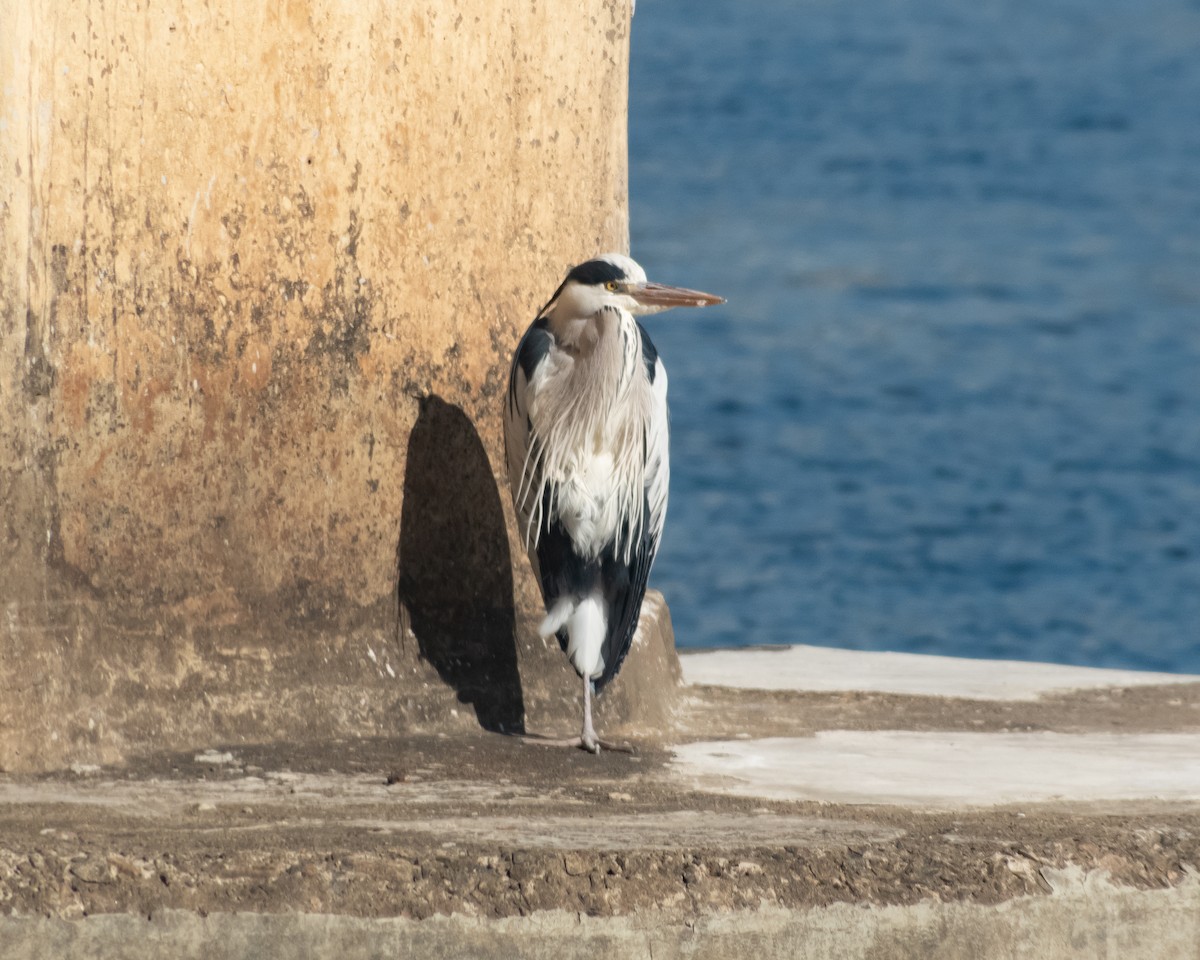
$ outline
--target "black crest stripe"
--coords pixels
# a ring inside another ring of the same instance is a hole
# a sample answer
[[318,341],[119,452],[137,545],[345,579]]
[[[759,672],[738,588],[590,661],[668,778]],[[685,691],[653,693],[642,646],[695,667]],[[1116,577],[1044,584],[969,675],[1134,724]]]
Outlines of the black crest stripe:
[[576,266],[569,271],[566,279],[588,285],[625,280],[627,276],[623,269],[605,260],[596,259],[587,261]]

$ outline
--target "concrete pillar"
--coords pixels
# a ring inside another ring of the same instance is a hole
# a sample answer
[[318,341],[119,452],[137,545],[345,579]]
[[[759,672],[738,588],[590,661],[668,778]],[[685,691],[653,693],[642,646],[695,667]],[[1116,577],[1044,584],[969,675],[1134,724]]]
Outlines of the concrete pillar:
[[220,739],[392,733],[408,724],[453,722],[513,725],[540,698],[552,706],[562,669],[523,628],[533,609],[532,583],[512,534],[498,418],[509,354],[521,331],[570,262],[627,244],[625,112],[630,8],[625,0],[400,3],[291,0],[256,5],[200,0],[7,3],[0,14],[0,171],[0,767],[20,770]]

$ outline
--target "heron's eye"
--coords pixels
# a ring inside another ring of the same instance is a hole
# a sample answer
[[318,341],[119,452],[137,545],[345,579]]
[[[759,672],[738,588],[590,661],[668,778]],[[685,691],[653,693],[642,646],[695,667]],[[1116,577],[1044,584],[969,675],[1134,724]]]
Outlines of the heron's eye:
[[605,285],[606,289],[611,292],[616,292],[618,289],[618,283],[615,281],[608,281]]

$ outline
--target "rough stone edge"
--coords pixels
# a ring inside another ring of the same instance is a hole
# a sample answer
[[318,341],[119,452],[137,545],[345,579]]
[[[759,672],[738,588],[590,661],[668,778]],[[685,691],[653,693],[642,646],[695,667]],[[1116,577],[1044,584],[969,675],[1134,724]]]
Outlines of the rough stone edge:
[[766,906],[757,911],[707,915],[691,921],[654,913],[597,919],[563,911],[540,912],[529,917],[492,920],[465,916],[437,917],[427,920],[367,919],[325,914],[212,914],[206,917],[187,911],[163,911],[150,918],[119,913],[76,920],[0,917],[0,939],[6,960],[38,960],[63,957],[126,960],[164,956],[210,960],[251,956],[264,959],[338,955],[339,960],[391,957],[499,957],[538,960],[604,955],[661,960],[723,960],[731,956],[753,956],[758,960],[892,960],[952,960],[999,956],[1015,960],[1051,960],[1119,956],[1126,960],[1191,960],[1200,957],[1200,880],[1195,876],[1171,889],[1141,890],[1113,885],[1102,871],[1044,871],[1055,892],[1048,896],[1019,898],[996,906],[928,901],[912,906],[867,907],[845,904],[797,912]]

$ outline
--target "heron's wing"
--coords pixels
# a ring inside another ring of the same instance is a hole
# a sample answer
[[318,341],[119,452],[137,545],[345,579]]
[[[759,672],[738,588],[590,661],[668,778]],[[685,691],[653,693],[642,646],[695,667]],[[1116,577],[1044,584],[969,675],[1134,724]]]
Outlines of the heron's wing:
[[[541,514],[541,459],[538,438],[533,429],[529,413],[538,372],[546,360],[554,339],[544,318],[539,318],[526,331],[515,352],[510,374],[504,422],[508,473],[519,531],[527,549],[534,543],[542,518],[534,514]],[[531,560],[540,580],[535,550],[530,549]]]
[[602,675],[593,682],[597,692],[615,677],[630,649],[637,626],[650,568],[653,562],[655,547],[649,535],[648,527],[643,526],[641,536],[636,539],[628,564],[623,558],[609,553],[602,559],[602,573],[608,618],[608,627],[602,650],[604,666]]
[[609,621],[603,652],[605,665],[603,674],[594,684],[598,691],[616,675],[631,646],[638,623],[649,574],[658,551],[666,513],[669,481],[669,421],[667,403],[667,378],[665,370],[649,337],[639,324],[646,371],[652,387],[652,406],[645,438],[646,464],[644,478],[644,521],[640,536],[636,537],[628,564],[620,557],[606,557],[604,575]]
[[665,369],[643,329],[642,334],[644,356],[653,392],[653,405],[646,441],[647,461],[645,475],[645,485],[647,497],[647,526],[651,544],[651,562],[657,553],[664,525],[668,499],[670,470],[669,455],[669,416],[667,402],[667,391],[668,381]]

